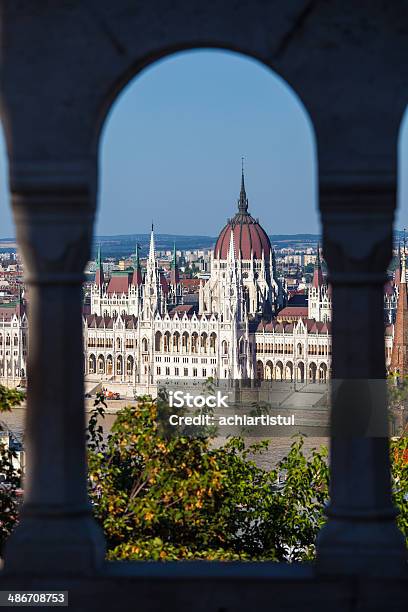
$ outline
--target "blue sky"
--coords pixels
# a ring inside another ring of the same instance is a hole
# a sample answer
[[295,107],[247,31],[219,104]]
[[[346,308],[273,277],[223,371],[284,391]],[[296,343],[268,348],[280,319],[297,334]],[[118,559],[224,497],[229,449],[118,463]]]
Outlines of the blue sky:
[[[99,202],[96,234],[146,233],[153,219],[157,233],[217,235],[227,218],[234,214],[239,191],[241,156],[245,158],[246,185],[250,212],[259,219],[269,233],[318,233],[319,219],[316,206],[316,170],[312,127],[299,100],[279,77],[255,61],[236,54],[209,50],[176,54],[151,66],[129,84],[115,103],[105,123],[101,142]],[[8,200],[4,144],[0,141],[0,238],[14,235]],[[401,140],[402,160],[408,153],[408,133]],[[402,218],[398,220],[398,227],[408,223],[408,210],[406,206]],[[400,195],[403,202],[406,182],[403,175]]]

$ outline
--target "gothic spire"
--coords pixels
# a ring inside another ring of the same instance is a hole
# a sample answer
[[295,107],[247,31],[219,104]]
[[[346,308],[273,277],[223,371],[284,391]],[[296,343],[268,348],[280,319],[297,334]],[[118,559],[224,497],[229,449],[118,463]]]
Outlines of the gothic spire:
[[238,202],[238,209],[239,213],[243,214],[247,214],[248,210],[248,201],[246,193],[245,185],[244,170],[244,159],[242,156],[242,159],[241,185],[240,194]]
[[99,243],[97,253],[96,266],[95,283],[101,288],[104,283],[104,277],[102,261],[101,254],[101,248]]
[[132,284],[137,285],[141,285],[142,283],[142,275],[140,263],[139,252],[139,245],[140,244],[136,243],[135,258],[134,272],[133,273]]
[[140,244],[136,243],[135,256],[135,267],[136,269],[140,267],[139,252],[139,245]]
[[149,254],[148,258],[149,262],[154,262],[155,260],[155,252],[154,233],[154,226],[152,221],[151,229],[151,233],[149,250]]
[[173,255],[171,264],[170,269],[170,281],[171,285],[176,285],[180,282],[177,261],[176,247],[176,243],[174,241],[173,251]]
[[402,257],[401,264],[401,271],[400,284],[406,284],[406,263],[405,248],[405,244],[404,246],[404,253]]
[[176,244],[174,240],[173,250],[173,254],[171,266],[172,269],[176,269],[177,264],[176,249]]
[[316,259],[314,267],[314,271],[312,285],[314,288],[318,288],[323,285],[323,276],[321,264],[320,253],[320,244],[318,241],[317,248],[317,252]]

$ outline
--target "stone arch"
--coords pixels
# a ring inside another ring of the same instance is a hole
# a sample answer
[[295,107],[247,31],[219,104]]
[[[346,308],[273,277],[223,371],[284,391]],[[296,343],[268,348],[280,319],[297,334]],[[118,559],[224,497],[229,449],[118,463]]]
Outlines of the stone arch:
[[98,374],[105,374],[105,359],[103,355],[101,353],[98,357],[97,364],[97,370]]
[[166,331],[163,336],[163,351],[165,352],[169,352],[171,347],[170,346],[171,339],[171,335],[169,331]]
[[293,365],[292,361],[287,361],[285,365],[285,374],[284,376],[285,380],[290,381],[294,380],[293,379]]
[[284,372],[282,360],[281,362],[280,360],[276,362],[275,369],[275,379],[279,381],[282,381],[283,379],[283,374]]
[[128,355],[126,361],[126,373],[128,377],[131,377],[133,375],[134,363],[134,359],[132,355]]
[[309,365],[309,382],[314,383],[316,382],[317,376],[317,366],[315,362],[311,362]]
[[323,362],[323,363],[320,364],[319,369],[319,382],[324,383],[326,383],[328,379],[328,369],[327,364]]
[[[373,38],[373,53],[367,53],[367,62],[352,83],[354,91],[345,84],[350,75],[340,67],[343,62],[330,62],[327,70],[322,71],[325,61],[323,48],[312,54],[302,53],[313,40],[318,40],[317,34],[324,35],[321,16],[316,16],[314,6],[306,11],[300,7],[299,12],[290,2],[276,20],[276,3],[255,3],[248,12],[240,4],[235,11],[213,15],[205,5],[199,7],[203,13],[198,15],[196,27],[194,16],[198,6],[193,2],[172,11],[166,31],[165,42],[160,39],[161,27],[153,27],[152,18],[144,14],[144,4],[140,8],[142,15],[137,14],[136,21],[130,11],[120,20],[115,21],[115,27],[112,34],[106,28],[100,37],[95,37],[95,45],[100,45],[91,56],[98,58],[98,62],[86,62],[86,50],[89,43],[88,37],[79,35],[71,47],[67,47],[65,30],[70,28],[62,28],[57,47],[52,41],[55,37],[42,37],[40,52],[50,57],[55,50],[55,65],[63,65],[66,60],[70,76],[69,88],[78,92],[67,110],[60,102],[68,99],[62,78],[60,87],[47,88],[47,93],[58,116],[51,116],[48,123],[44,120],[45,128],[63,125],[66,130],[66,140],[53,130],[48,130],[53,136],[47,136],[47,128],[41,130],[43,150],[48,152],[50,159],[63,160],[58,154],[60,145],[53,143],[68,143],[67,164],[61,163],[61,182],[55,188],[56,195],[62,194],[69,199],[63,177],[67,175],[69,167],[72,177],[79,176],[81,181],[71,178],[70,185],[76,194],[92,193],[96,175],[93,163],[98,129],[117,94],[132,77],[143,67],[167,54],[171,50],[178,50],[192,46],[197,46],[207,41],[229,48],[246,49],[248,54],[261,58],[268,64],[275,63],[282,68],[282,74],[298,88],[319,123],[319,149],[321,156],[322,197],[325,213],[336,207],[337,220],[333,222],[328,213],[324,219],[325,235],[330,236],[330,251],[334,269],[342,272],[342,290],[351,303],[354,298],[368,304],[375,278],[382,278],[385,272],[382,259],[386,260],[389,249],[391,220],[394,203],[394,187],[393,176],[395,160],[392,152],[395,120],[402,107],[402,96],[406,96],[404,88],[398,86],[403,80],[400,76],[398,62],[392,75],[385,80],[380,76],[388,71],[383,69],[389,61],[387,50],[382,54],[378,47],[383,41],[379,18],[380,3],[374,3],[367,20],[368,27],[353,29],[353,45],[348,41],[343,28],[331,28],[330,44],[333,51],[341,48],[343,60],[347,61],[353,57],[352,46],[367,49],[366,42],[370,42],[364,31],[370,34],[378,29],[380,35]],[[347,569],[351,557],[357,572],[364,570],[365,557],[360,553],[362,538],[350,541],[349,534],[363,530],[355,529],[356,523],[367,527],[368,540],[370,536],[369,526],[373,525],[371,532],[381,532],[382,526],[391,533],[392,522],[389,518],[391,511],[385,475],[388,469],[386,460],[388,449],[373,440],[362,440],[359,445],[350,442],[347,447],[349,454],[348,467],[344,461],[345,450],[337,440],[332,453],[335,468],[332,486],[334,492],[331,516],[328,521],[329,533],[326,529],[324,554],[321,563],[330,567],[332,572]],[[4,108],[9,109],[8,132],[13,151],[13,160],[16,166],[21,162],[22,172],[12,172],[15,177],[14,193],[23,195],[19,204],[22,218],[33,197],[30,191],[37,192],[56,171],[49,171],[37,152],[39,143],[33,138],[33,145],[28,141],[26,151],[20,134],[28,134],[39,109],[46,107],[39,91],[37,99],[29,100],[24,96],[24,72],[20,72],[22,62],[15,62],[15,69],[6,70],[3,85]],[[343,371],[358,374],[359,370],[354,354],[359,358],[359,342],[370,338],[364,324],[358,338],[353,338],[353,328],[347,325],[346,317],[349,313],[340,314],[339,330],[343,324],[346,336],[336,348],[336,374],[341,377]],[[54,272],[54,278],[47,290],[56,293],[57,278],[75,278],[84,263],[73,257],[64,261],[64,268],[58,266],[57,262],[44,263],[44,274]],[[359,494],[362,501],[367,503],[362,505],[361,513],[356,521],[350,487],[341,486],[353,472],[360,475],[361,490]],[[392,537],[384,537],[380,544],[372,537],[373,557],[385,548],[382,565],[386,567],[390,559],[395,559],[399,550]],[[68,437],[64,431],[67,442],[65,455],[61,452],[61,458],[55,457],[56,473],[65,459],[69,468],[74,458],[80,465],[80,458],[75,455],[75,436]],[[353,273],[353,259],[347,251],[361,238],[363,242],[359,267],[359,274],[367,286],[359,286]],[[321,90],[315,75],[321,80],[322,73],[327,78],[327,90],[331,95],[330,114],[325,110],[321,100]],[[43,29],[43,22],[33,15],[31,30],[27,27],[27,48],[32,49],[38,36],[38,23]],[[143,37],[139,45],[129,45],[130,35],[141,24],[146,22],[150,36]],[[372,230],[362,227],[361,216],[369,218],[374,195],[377,208],[381,211],[380,222],[375,219],[371,223]],[[377,305],[372,306],[379,324],[374,324],[370,330],[379,345],[383,333],[381,315]],[[35,257],[30,241],[40,243],[37,239],[41,231],[27,221],[28,229],[32,229],[32,240],[29,231],[23,247],[28,254],[31,249]],[[372,100],[368,114],[363,104],[360,113],[356,110],[354,118],[356,125],[349,125],[350,107],[357,109],[356,100]],[[63,241],[64,235],[58,226],[62,226],[64,217],[56,212],[52,229],[57,239]],[[68,370],[73,358],[71,345],[64,349],[67,357],[59,356],[62,370]],[[39,60],[31,65],[33,82],[41,82],[41,54]],[[83,216],[84,226],[87,222],[86,231],[91,225],[92,196],[82,195],[85,211],[88,201],[89,221]],[[17,39],[14,30],[19,19],[10,19],[5,23],[9,40]],[[382,495],[370,496],[369,485],[372,481],[373,471],[377,467],[377,488]],[[40,167],[42,172],[31,171],[33,188],[24,167],[24,159],[30,160],[30,168]],[[369,357],[367,361],[368,373],[376,373],[382,365]],[[357,192],[361,201],[358,212],[361,217],[355,218],[351,205]],[[79,239],[75,241],[76,252],[87,253],[86,232],[81,244]],[[351,25],[358,24],[362,16],[356,3],[351,18]],[[326,23],[340,22],[343,17],[341,13],[328,13]],[[352,143],[353,128],[358,126],[365,136]],[[37,385],[45,391],[50,380],[51,375],[44,375]],[[72,384],[72,396],[79,399],[84,389]],[[82,415],[78,409],[77,419],[72,413],[72,433],[76,429]],[[399,34],[392,22],[398,21],[396,12],[389,24],[391,30],[398,38]],[[380,87],[384,93],[379,105],[374,99],[376,92]],[[80,331],[79,327],[73,331],[72,337],[79,346]],[[373,184],[367,177],[369,175],[387,177]],[[346,222],[352,231],[348,232],[338,231],[339,225]],[[375,123],[384,114],[384,125],[377,131]],[[56,324],[62,324],[63,308],[60,315],[55,311]],[[46,393],[37,393],[45,405],[49,400]],[[32,396],[33,403],[41,416],[39,400]],[[370,258],[373,252],[385,252],[384,257]],[[70,3],[65,3],[66,16],[70,18]],[[392,105],[388,118],[383,109]],[[58,355],[57,350],[49,346],[50,354]],[[337,275],[333,275],[334,291],[336,291]],[[36,282],[38,274],[33,265],[33,277]],[[72,172],[72,162],[77,163],[75,168],[79,172]],[[39,320],[38,326],[41,333],[45,329]],[[374,69],[380,80],[372,79]],[[391,92],[393,104],[387,96],[387,90]],[[339,550],[343,553],[340,560],[336,562]],[[18,84],[16,96],[12,81]],[[349,95],[349,103],[344,106],[344,99]],[[370,54],[375,62],[371,70]],[[44,348],[35,346],[41,355]],[[371,135],[378,131],[377,141]],[[25,105],[19,104],[19,98],[24,99]],[[334,538],[329,528],[333,523]],[[352,357],[346,365],[347,353]],[[367,160],[363,168],[360,163],[363,159]],[[74,233],[70,233],[70,240],[72,245]],[[76,72],[76,64],[80,64],[80,71]],[[60,411],[55,411],[55,422],[62,407]],[[111,39],[109,44],[106,39],[107,33]],[[398,49],[402,39],[397,38]],[[70,484],[70,492],[76,489]],[[185,20],[181,10],[186,11]],[[40,295],[45,290],[38,288]],[[48,313],[44,304],[43,312]],[[13,57],[11,48],[11,68]],[[381,514],[383,506],[387,510]],[[77,60],[84,57],[83,63]],[[41,465],[38,471],[42,476]],[[25,562],[22,554],[20,561]],[[343,95],[335,96],[339,91]],[[40,248],[38,260],[42,254]],[[71,295],[74,302],[74,290]],[[268,61],[268,56],[275,59]],[[376,144],[381,141],[385,145]],[[56,13],[55,18],[61,17]],[[55,264],[55,269],[50,266]]]
[[191,352],[193,353],[197,353],[198,351],[198,334],[197,332],[193,332],[191,336]]
[[201,335],[200,340],[201,352],[206,353],[207,353],[208,347],[207,348],[208,339],[208,335],[206,332],[202,332]]
[[173,335],[173,351],[178,352],[180,352],[180,334],[177,330]]
[[273,365],[272,361],[268,360],[265,365],[265,380],[272,380],[274,372],[273,371]]
[[303,361],[301,361],[297,363],[297,369],[296,378],[298,382],[305,382],[305,365]]
[[88,358],[88,373],[93,374],[97,373],[96,372],[96,358],[94,354],[92,353],[91,353]]
[[184,331],[182,335],[182,352],[187,353],[189,352],[190,344],[188,331]]
[[116,359],[116,375],[122,375],[123,373],[123,359],[122,355],[118,355]]
[[210,353],[214,354],[216,352],[217,334],[214,332],[213,331],[210,335],[210,340],[209,338],[210,344]]
[[121,338],[117,337],[116,340],[116,350],[119,351],[122,349],[122,343]]
[[145,337],[143,338],[142,339],[142,352],[148,352],[149,350],[149,342],[147,338]]
[[257,380],[262,381],[264,380],[264,369],[263,362],[259,360],[258,360],[256,364],[256,376]]
[[108,354],[106,358],[106,374],[108,375],[112,375],[113,373],[113,358],[111,354]]

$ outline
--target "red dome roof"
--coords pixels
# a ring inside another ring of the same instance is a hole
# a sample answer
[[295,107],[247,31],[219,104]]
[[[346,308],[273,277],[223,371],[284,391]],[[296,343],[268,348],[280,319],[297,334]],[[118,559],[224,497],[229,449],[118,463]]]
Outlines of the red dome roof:
[[240,197],[238,201],[238,211],[234,218],[230,220],[222,230],[217,240],[214,251],[215,258],[222,259],[227,259],[231,237],[233,233],[235,256],[244,260],[250,260],[252,252],[254,259],[261,259],[263,252],[265,259],[269,259],[271,248],[270,241],[266,233],[257,220],[252,217],[248,212],[248,201],[245,190],[244,177],[242,172],[241,188]]

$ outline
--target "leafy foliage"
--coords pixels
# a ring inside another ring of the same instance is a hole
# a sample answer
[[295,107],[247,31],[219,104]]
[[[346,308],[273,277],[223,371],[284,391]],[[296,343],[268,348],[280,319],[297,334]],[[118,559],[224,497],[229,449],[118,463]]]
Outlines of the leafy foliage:
[[[5,540],[11,532],[17,520],[19,505],[19,499],[17,495],[17,491],[21,485],[21,470],[16,467],[15,463],[17,456],[16,452],[8,447],[8,445],[0,437],[0,545],[0,551],[2,550]],[[14,407],[19,405],[24,400],[24,394],[20,391],[7,388],[0,384],[0,412],[10,411]],[[0,426],[0,433],[2,428]]]
[[[298,560],[312,558],[314,550],[314,539],[323,521],[323,506],[328,494],[328,471],[324,451],[314,451],[308,460],[302,453],[302,440],[295,440],[287,457],[282,460],[275,470],[267,471],[257,466],[254,458],[267,450],[268,443],[264,441],[247,447],[241,438],[230,438],[221,448],[212,447],[210,438],[163,437],[158,434],[157,404],[146,396],[139,399],[137,404],[119,411],[109,439],[103,440],[98,419],[103,413],[103,405],[97,402],[90,420],[89,433],[90,450],[89,455],[90,493],[96,515],[107,535],[109,559],[241,559]],[[285,483],[278,483],[278,472],[286,474]]]
[[400,510],[396,521],[408,544],[408,437],[404,436],[393,440],[390,445],[391,455],[391,475],[393,499],[395,506]]
[[[164,408],[147,396],[139,398],[135,406],[126,407],[119,412],[110,435],[106,436],[101,424],[106,408],[103,395],[98,395],[87,427],[88,443],[89,491],[95,515],[103,528],[107,539],[109,559],[150,560],[202,559],[209,560],[254,560],[297,561],[313,559],[315,554],[315,538],[324,521],[324,507],[327,502],[329,474],[326,449],[314,450],[308,458],[303,454],[303,438],[295,439],[286,457],[271,472],[256,465],[256,458],[269,448],[266,441],[247,446],[242,438],[232,438],[216,449],[210,437],[190,439],[182,436],[174,437],[160,430],[157,411]],[[16,494],[22,475],[13,462],[16,455],[0,442],[0,473],[4,474],[4,483],[0,485],[0,548],[16,523],[19,503]],[[400,437],[391,441],[391,471],[394,502],[399,510],[398,525],[408,540],[408,438]],[[0,409],[8,410],[22,399],[21,394],[0,387]]]

